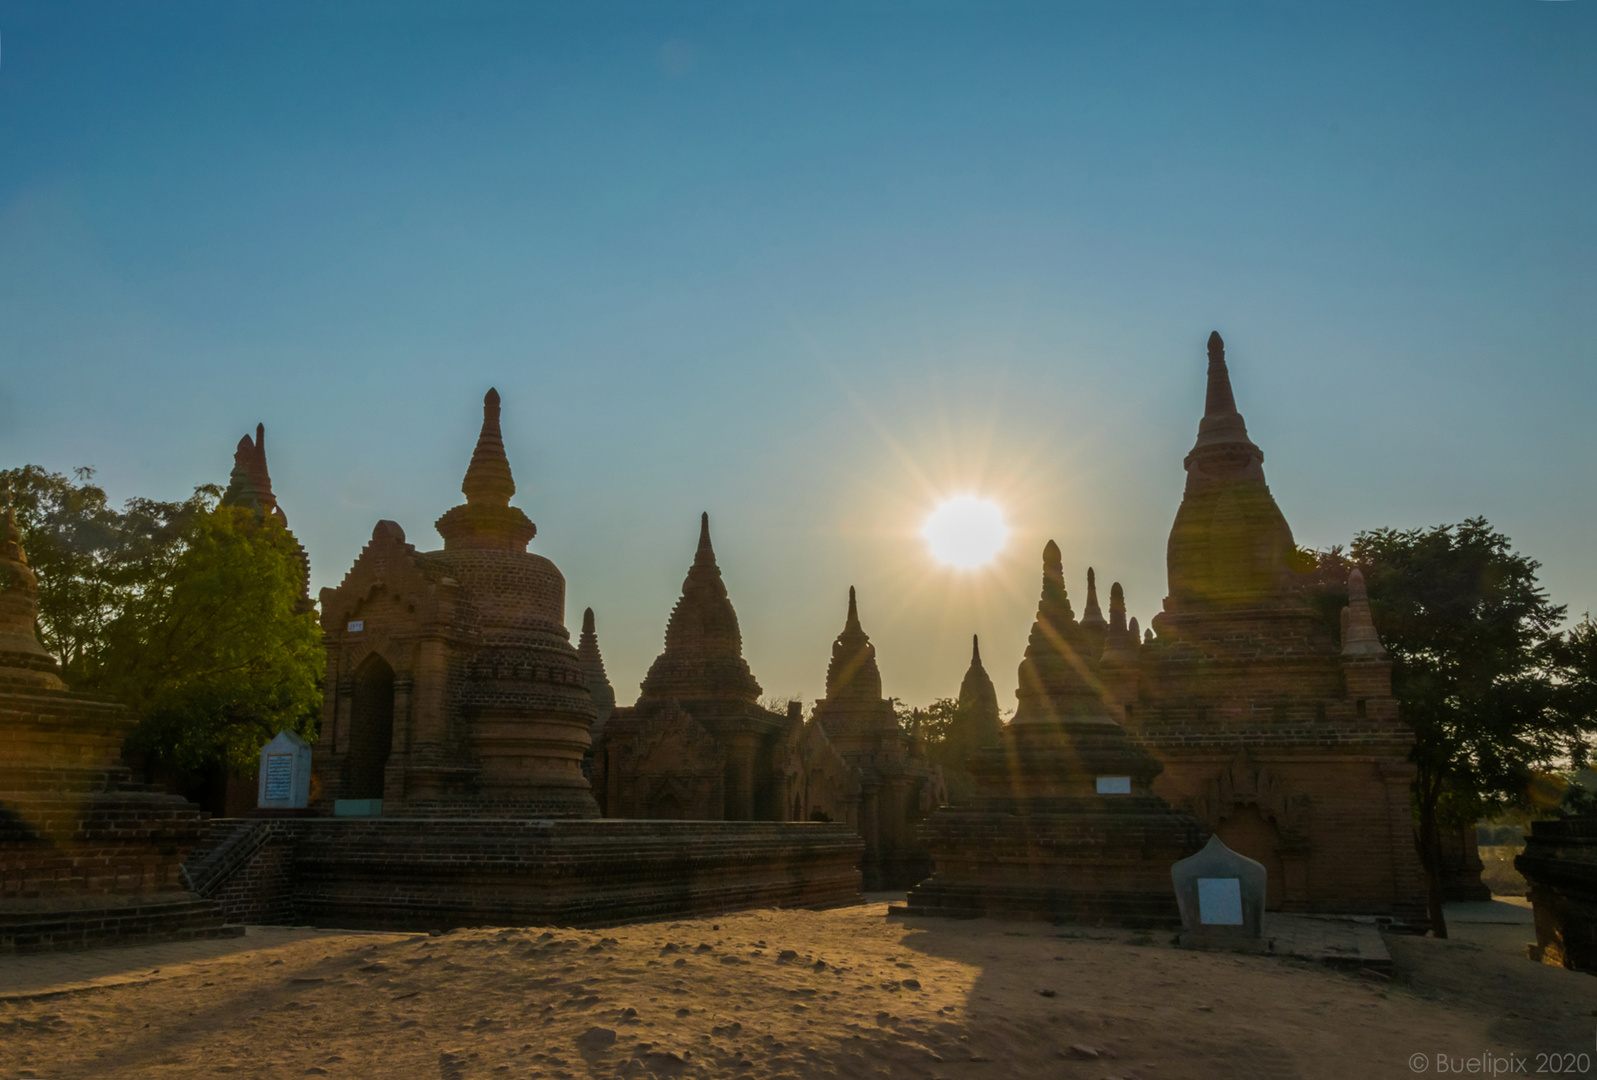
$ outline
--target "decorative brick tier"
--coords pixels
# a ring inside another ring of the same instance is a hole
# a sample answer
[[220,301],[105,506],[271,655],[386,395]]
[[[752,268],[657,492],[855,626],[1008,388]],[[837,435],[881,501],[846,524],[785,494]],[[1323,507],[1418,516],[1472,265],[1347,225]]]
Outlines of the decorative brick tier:
[[1515,860],[1515,865],[1530,886],[1529,897],[1533,906],[1537,941],[1532,950],[1543,963],[1597,973],[1597,817],[1534,822],[1523,852]]
[[481,925],[601,925],[766,906],[824,908],[859,901],[861,841],[842,825],[807,823],[562,819],[409,818],[321,819],[233,819],[217,822],[186,868],[196,887],[236,920],[291,922],[350,929],[436,930]]

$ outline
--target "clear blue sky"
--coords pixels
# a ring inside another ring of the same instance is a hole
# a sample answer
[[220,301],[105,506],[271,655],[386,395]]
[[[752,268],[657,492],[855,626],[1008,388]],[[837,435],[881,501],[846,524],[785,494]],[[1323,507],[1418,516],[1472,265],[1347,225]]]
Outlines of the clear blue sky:
[[[1035,604],[1042,543],[1059,540],[1078,601],[1087,564],[1123,585],[1144,625],[1164,595],[1163,551],[1202,402],[1205,337],[1225,335],[1240,404],[1298,542],[1321,547],[1376,525],[1429,525],[1483,514],[1544,565],[1543,582],[1575,613],[1597,607],[1594,193],[1597,189],[1597,5],[1592,0],[1341,4],[793,4],[0,3],[0,465],[93,466],[112,497],[180,497],[197,483],[226,481],[236,439],[264,420],[275,485],[321,587],[340,579],[379,518],[397,519],[423,549],[439,544],[430,522],[457,502],[486,387],[497,386],[521,504],[568,581],[568,624],[590,604],[623,702],[656,653],[706,508],[755,672],[771,694],[816,694],[853,583],[891,695],[917,702],[956,692],[973,631],[1006,701]],[[973,575],[934,568],[914,532],[941,494],[988,493],[1008,510],[1016,536],[994,569]]]

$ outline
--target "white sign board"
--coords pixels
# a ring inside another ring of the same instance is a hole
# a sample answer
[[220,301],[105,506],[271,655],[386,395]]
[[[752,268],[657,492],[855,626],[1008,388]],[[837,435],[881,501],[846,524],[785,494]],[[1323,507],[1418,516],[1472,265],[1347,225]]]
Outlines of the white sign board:
[[303,809],[308,807],[311,758],[311,747],[308,742],[293,732],[286,730],[278,733],[261,751],[258,790],[258,807],[276,809]]
[[1244,923],[1243,917],[1240,879],[1233,877],[1219,878],[1199,878],[1197,882],[1199,917],[1200,924],[1207,925],[1240,926]]
[[1097,776],[1096,781],[1096,794],[1130,794],[1131,790],[1130,777],[1122,776]]

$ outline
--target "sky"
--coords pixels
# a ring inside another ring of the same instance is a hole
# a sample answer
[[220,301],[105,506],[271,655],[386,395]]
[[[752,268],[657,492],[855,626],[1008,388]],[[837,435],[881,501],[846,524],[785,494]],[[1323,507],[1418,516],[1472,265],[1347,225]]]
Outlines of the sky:
[[[1164,548],[1202,406],[1208,332],[1224,335],[1238,404],[1298,543],[1322,548],[1374,527],[1432,526],[1483,514],[1542,566],[1541,581],[1575,615],[1597,607],[1595,180],[1597,157],[1597,4],[1591,0],[1404,3],[404,3],[0,3],[0,466],[91,467],[111,498],[182,498],[197,484],[226,482],[236,440],[263,421],[275,490],[311,560],[313,591],[339,582],[380,518],[398,521],[421,550],[442,546],[431,522],[456,503],[490,385],[504,397],[504,438],[538,551],[566,575],[568,626],[592,605],[617,699],[627,704],[656,653],[706,511],[753,671],[771,697],[817,697],[852,584],[889,694],[914,704],[957,693],[973,634],[1006,702],[1039,594],[1041,547],[1057,539],[1078,611],[1090,565],[1146,626],[1165,594]],[[995,501],[1007,515],[1010,543],[985,569],[935,564],[918,530],[940,501],[968,493]]]

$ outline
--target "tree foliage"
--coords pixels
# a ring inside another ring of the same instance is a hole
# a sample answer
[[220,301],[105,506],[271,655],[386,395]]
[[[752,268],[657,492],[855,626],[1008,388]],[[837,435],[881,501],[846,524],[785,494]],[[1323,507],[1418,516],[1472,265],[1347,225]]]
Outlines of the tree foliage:
[[895,713],[902,730],[912,733],[918,732],[930,759],[934,761],[940,761],[939,754],[946,742],[957,711],[957,702],[951,698],[940,698],[923,707],[911,707],[895,699],[894,704]]
[[1334,634],[1333,613],[1346,603],[1346,573],[1355,565],[1365,574],[1375,624],[1393,662],[1393,691],[1416,738],[1410,758],[1418,769],[1413,792],[1420,850],[1430,886],[1433,924],[1445,935],[1440,906],[1440,831],[1525,802],[1533,774],[1570,760],[1583,761],[1597,715],[1590,665],[1597,646],[1589,621],[1566,635],[1557,631],[1567,609],[1552,603],[1535,578],[1540,564],[1513,550],[1510,539],[1479,517],[1456,524],[1409,530],[1378,529],[1358,534],[1350,548],[1318,552],[1312,590]]
[[11,484],[16,518],[40,591],[39,637],[43,646],[60,660],[65,680],[76,689],[96,690],[109,627],[146,585],[155,567],[175,559],[194,520],[209,509],[221,492],[215,486],[198,487],[191,498],[178,503],[133,498],[119,511],[109,505],[105,492],[91,482],[94,470],[85,467],[73,470],[77,480],[30,465],[0,472],[0,487]]
[[8,473],[16,486],[18,525],[40,584],[40,640],[63,660],[64,675],[73,688],[106,694],[126,704],[139,720],[126,748],[152,768],[191,772],[218,760],[240,770],[250,768],[260,745],[284,727],[309,736],[319,712],[323,654],[315,615],[299,609],[302,569],[293,539],[279,521],[243,508],[214,506],[219,490],[207,485],[179,504],[133,499],[119,511],[111,507],[89,470],[78,470],[78,482],[29,465]]

